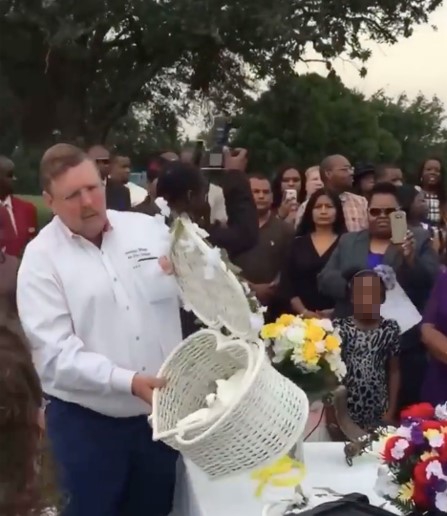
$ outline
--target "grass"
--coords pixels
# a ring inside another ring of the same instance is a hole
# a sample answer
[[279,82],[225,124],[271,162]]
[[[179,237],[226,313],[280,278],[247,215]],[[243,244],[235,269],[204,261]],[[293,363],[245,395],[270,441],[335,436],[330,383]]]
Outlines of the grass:
[[17,196],[32,203],[36,206],[38,213],[38,224],[40,229],[46,225],[49,221],[51,217],[51,212],[45,205],[41,195],[19,195]]

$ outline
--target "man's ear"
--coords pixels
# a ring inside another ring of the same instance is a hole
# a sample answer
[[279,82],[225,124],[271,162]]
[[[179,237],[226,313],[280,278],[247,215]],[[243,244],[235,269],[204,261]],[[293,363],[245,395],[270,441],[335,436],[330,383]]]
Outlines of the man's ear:
[[46,206],[51,210],[52,210],[53,200],[52,196],[47,192],[43,190],[42,195],[43,199]]

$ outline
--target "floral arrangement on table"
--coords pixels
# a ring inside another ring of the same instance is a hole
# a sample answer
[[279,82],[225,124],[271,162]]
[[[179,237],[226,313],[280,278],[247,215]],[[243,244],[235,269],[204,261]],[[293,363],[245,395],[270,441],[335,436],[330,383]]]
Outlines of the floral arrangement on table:
[[447,404],[436,407],[426,403],[422,403],[408,408],[401,413],[401,426],[383,440],[382,456],[383,464],[380,468],[376,485],[376,491],[404,513],[411,512],[423,514],[438,514],[447,513]]
[[273,323],[264,325],[261,331],[261,336],[267,344],[272,354],[272,361],[280,372],[298,385],[308,394],[321,394],[336,387],[346,375],[346,367],[341,357],[341,339],[337,331],[333,326],[331,321],[327,319],[306,319],[300,316],[284,314]]

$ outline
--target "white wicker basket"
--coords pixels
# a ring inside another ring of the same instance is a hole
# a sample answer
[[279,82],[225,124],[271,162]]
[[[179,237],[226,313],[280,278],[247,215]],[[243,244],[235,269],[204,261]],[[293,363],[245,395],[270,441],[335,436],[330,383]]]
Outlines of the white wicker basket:
[[[270,364],[263,343],[259,341],[250,320],[252,312],[242,286],[234,275],[222,261],[215,263],[213,278],[204,281],[204,269],[209,248],[190,221],[182,220],[172,247],[171,256],[183,300],[210,329],[197,332],[180,344],[165,361],[157,375],[167,378],[167,387],[154,391],[151,421],[154,440],[161,440],[182,453],[214,479],[254,469],[275,460],[288,452],[299,440],[304,430],[309,412],[308,398],[302,390],[277,372]],[[215,390],[216,380],[229,378],[240,369],[246,370],[240,391],[227,409],[206,423],[190,425],[180,431],[177,427],[179,421],[198,410],[206,407],[205,397]],[[226,337],[217,329],[224,328],[232,335]]]
[[[203,330],[194,334],[172,353],[158,374],[168,379],[167,388],[154,391],[152,422],[154,440],[161,440],[182,453],[202,469],[212,478],[219,478],[254,469],[278,458],[288,452],[298,441],[305,427],[309,410],[307,397],[302,390],[277,372],[269,363],[263,344],[248,344],[241,340],[227,338],[214,330]],[[229,377],[242,367],[247,369],[242,390],[229,408],[216,420],[205,425],[192,425],[181,436],[176,428],[177,422],[186,416],[205,406],[205,396],[212,391],[215,380]]]

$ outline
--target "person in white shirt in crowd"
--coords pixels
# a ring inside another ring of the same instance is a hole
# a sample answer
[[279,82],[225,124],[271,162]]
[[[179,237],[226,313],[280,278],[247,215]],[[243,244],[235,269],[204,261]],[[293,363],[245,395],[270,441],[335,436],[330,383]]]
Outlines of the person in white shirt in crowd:
[[35,365],[50,403],[47,408],[47,431],[54,455],[60,469],[61,486],[68,502],[62,516],[165,516],[170,513],[175,483],[177,453],[160,442],[153,442],[147,416],[151,411],[153,389],[165,385],[156,375],[165,358],[181,340],[178,293],[174,277],[167,274],[166,244],[167,228],[161,220],[141,214],[106,210],[104,185],[94,162],[78,148],[67,144],[58,144],[48,150],[42,158],[40,171],[45,201],[56,215],[26,249],[18,276],[17,303],[23,328],[29,340]]
[[130,181],[131,165],[131,159],[127,156],[119,154],[116,154],[111,157],[110,166],[110,171],[109,176],[112,181],[118,184],[123,185],[129,190],[130,194],[131,207],[134,207],[144,201],[147,195],[147,190],[144,188]]

